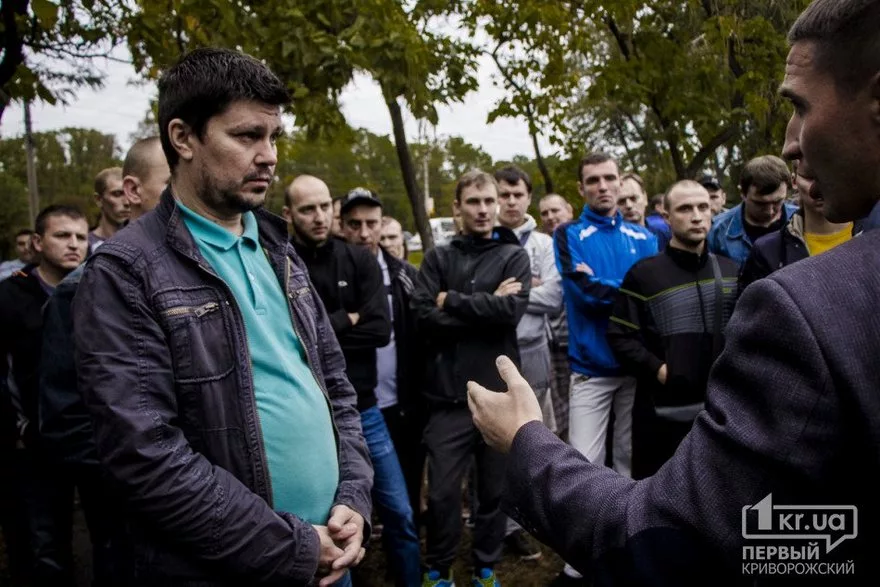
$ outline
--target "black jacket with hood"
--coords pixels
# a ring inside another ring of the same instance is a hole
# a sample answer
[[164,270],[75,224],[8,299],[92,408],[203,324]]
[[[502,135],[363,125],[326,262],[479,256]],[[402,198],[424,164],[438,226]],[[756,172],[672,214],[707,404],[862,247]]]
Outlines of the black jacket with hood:
[[[412,303],[427,348],[425,395],[431,404],[451,404],[466,405],[467,381],[473,380],[490,389],[501,390],[506,389],[495,367],[495,359],[500,355],[507,355],[519,366],[516,326],[526,311],[531,280],[531,267],[529,257],[512,232],[506,228],[495,227],[491,238],[476,238],[472,236],[457,236],[449,245],[437,247],[426,254],[421,265]],[[499,296],[493,295],[500,283],[511,276],[524,286],[517,295]],[[442,309],[437,306],[436,300],[441,291],[447,294]]]

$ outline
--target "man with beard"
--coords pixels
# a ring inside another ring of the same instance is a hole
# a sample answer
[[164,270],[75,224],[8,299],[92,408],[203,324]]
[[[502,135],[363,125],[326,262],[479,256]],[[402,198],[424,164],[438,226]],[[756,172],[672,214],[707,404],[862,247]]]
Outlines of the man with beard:
[[703,408],[709,369],[723,347],[723,331],[735,304],[737,267],[731,260],[709,253],[704,244],[711,224],[711,204],[708,192],[696,182],[685,180],[672,185],[664,201],[664,214],[671,228],[672,238],[664,252],[640,261],[629,270],[618,293],[607,334],[609,344],[624,372],[638,380],[633,420],[633,478],[649,477],[670,457],[689,430],[695,417]]
[[739,278],[739,293],[741,294],[748,285],[759,279],[766,277],[776,270],[795,262],[824,252],[847,241],[861,231],[862,222],[833,223],[823,216],[824,198],[817,194],[810,194],[812,182],[802,177],[795,170],[792,179],[801,204],[799,209],[782,229],[758,239],[744,265]]
[[[653,477],[635,482],[587,460],[561,442],[540,424],[541,412],[531,391],[506,358],[499,362],[509,392],[497,394],[473,384],[468,392],[476,424],[491,445],[510,452],[505,509],[570,562],[607,584],[646,585],[739,585],[776,584],[873,585],[880,566],[880,475],[880,370],[876,369],[880,345],[880,232],[871,230],[821,255],[802,260],[750,285],[742,295],[725,332],[725,348],[710,373],[706,405],[673,457]],[[880,187],[880,3],[875,0],[815,0],[800,16],[787,35],[791,44],[780,94],[793,105],[782,155],[798,163],[797,173],[812,183],[810,196],[824,199],[823,213],[830,222],[847,223],[877,212]],[[756,534],[796,533],[788,522],[800,514],[806,526],[818,519],[836,541],[817,540],[808,546],[803,538],[781,541],[788,549],[781,551]],[[836,515],[833,532],[827,525],[829,506]]]
[[282,131],[281,106],[290,101],[286,86],[258,60],[230,49],[197,49],[166,70],[158,83],[160,140],[171,171],[171,182],[155,209],[99,248],[87,265],[74,301],[74,326],[78,379],[95,427],[97,454],[124,499],[134,556],[131,583],[137,586],[197,584],[201,586],[351,584],[347,569],[363,557],[362,542],[369,537],[371,469],[344,361],[328,316],[290,242],[284,221],[262,209],[277,163],[276,139]]
[[[0,387],[5,405],[13,405],[17,433],[11,473],[2,483],[14,483],[13,507],[18,508],[26,519],[29,548],[13,543],[10,552],[17,558],[22,551],[29,564],[19,565],[13,560],[13,567],[28,566],[34,584],[38,586],[65,587],[73,585],[73,562],[71,546],[72,512],[67,505],[73,497],[73,489],[68,475],[53,462],[39,435],[38,404],[44,305],[61,280],[84,261],[88,247],[88,224],[83,214],[74,207],[53,205],[40,212],[36,219],[32,245],[40,260],[37,265],[29,266],[0,283]],[[13,530],[8,538],[14,543],[21,535]]]
[[130,204],[123,188],[123,170],[117,166],[100,171],[95,179],[95,191],[94,198],[100,210],[100,215],[97,226],[89,234],[89,245],[92,251],[96,249],[106,240],[113,236],[130,219]]

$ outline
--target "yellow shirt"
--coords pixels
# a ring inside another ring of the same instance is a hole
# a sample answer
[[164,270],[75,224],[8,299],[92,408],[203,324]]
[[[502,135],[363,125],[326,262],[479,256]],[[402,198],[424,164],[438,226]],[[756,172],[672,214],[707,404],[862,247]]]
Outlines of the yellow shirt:
[[838,232],[830,234],[825,234],[805,233],[805,240],[810,256],[815,256],[846,242],[851,239],[853,226],[852,223],[848,223],[845,228]]

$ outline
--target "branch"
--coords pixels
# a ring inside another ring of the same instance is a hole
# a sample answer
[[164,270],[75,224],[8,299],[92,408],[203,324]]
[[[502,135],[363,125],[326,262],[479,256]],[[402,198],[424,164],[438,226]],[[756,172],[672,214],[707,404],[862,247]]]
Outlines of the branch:
[[736,137],[737,133],[736,125],[731,124],[707,141],[694,156],[690,164],[685,171],[688,178],[694,178],[709,156],[726,143]]
[[631,58],[631,53],[625,37],[618,27],[615,20],[610,15],[605,18],[605,21],[616,41],[620,49],[622,54],[628,62]]
[[2,19],[4,29],[3,58],[0,62],[0,105],[4,106],[11,101],[11,96],[3,89],[13,77],[18,67],[24,60],[23,47],[24,41],[19,33],[16,21],[16,13],[12,2],[6,1],[0,2],[0,19]]
[[[519,93],[524,94],[526,93],[522,86],[515,81],[509,73],[502,65],[497,54],[504,42],[505,41],[499,41],[495,48],[490,52],[488,52],[505,81]],[[534,121],[534,114],[530,103],[528,101],[524,104],[525,114],[530,125],[535,126]]]
[[33,43],[31,46],[35,53],[45,53],[50,52],[58,55],[76,59],[96,59],[101,58],[118,63],[129,65],[133,65],[133,61],[115,57],[110,54],[119,43],[116,43],[109,49],[105,52],[100,52],[94,53],[77,51],[75,48],[71,48],[58,45]]

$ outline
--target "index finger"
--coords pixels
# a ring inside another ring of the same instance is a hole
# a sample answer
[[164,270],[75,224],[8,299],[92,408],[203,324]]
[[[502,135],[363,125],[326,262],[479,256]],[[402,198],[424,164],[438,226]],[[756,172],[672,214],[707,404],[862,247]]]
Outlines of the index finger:
[[346,546],[342,555],[333,562],[332,567],[335,570],[345,568],[353,565],[358,557],[361,549],[361,541],[353,537]]

